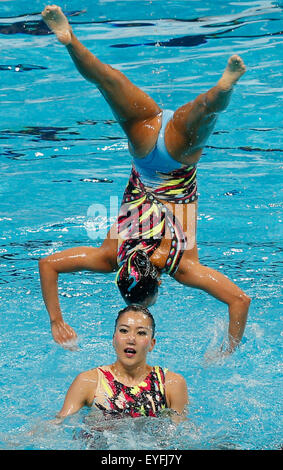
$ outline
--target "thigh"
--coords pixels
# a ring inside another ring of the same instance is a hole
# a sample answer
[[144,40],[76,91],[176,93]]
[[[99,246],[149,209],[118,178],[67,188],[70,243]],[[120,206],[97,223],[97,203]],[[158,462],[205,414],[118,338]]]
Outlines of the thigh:
[[127,136],[129,145],[129,150],[132,156],[136,158],[144,158],[151,152],[155,145],[158,137],[159,131],[161,127],[161,114],[148,119],[144,120],[138,120],[124,123],[123,128]]
[[197,163],[201,155],[204,146],[208,138],[214,129],[217,119],[217,115],[209,112],[201,95],[192,102],[190,102],[177,109],[167,127],[165,135],[165,143],[170,155],[177,160],[185,164],[193,164]]
[[122,124],[126,122],[147,120],[157,115],[161,110],[155,101],[144,91],[132,82],[121,72],[109,66],[105,65],[107,72],[105,79],[99,86],[99,88],[107,100],[119,122]]
[[[109,65],[100,61],[97,57],[84,47],[82,43],[73,34],[72,43],[68,47],[69,52],[78,70],[86,79],[95,84],[109,105],[115,117],[125,132],[134,151],[139,155],[143,156],[144,149],[141,142],[144,141],[147,147],[151,145],[152,135],[155,131],[150,128],[151,122],[162,111],[153,99],[144,91],[129,80],[125,74]],[[151,124],[154,128],[155,123]]]
[[161,109],[153,99],[139,87],[134,84],[121,72],[105,64],[105,77],[98,86],[99,89],[110,106],[113,113],[118,122],[126,134],[129,141],[129,147],[131,152],[134,156],[142,158],[148,154],[155,144],[161,124]]

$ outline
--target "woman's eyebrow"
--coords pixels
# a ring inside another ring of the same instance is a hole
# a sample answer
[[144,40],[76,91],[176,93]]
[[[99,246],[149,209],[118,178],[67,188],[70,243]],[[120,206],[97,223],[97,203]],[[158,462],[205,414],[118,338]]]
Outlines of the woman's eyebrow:
[[[151,328],[144,326],[137,326],[136,329],[151,329]],[[120,323],[119,328],[121,327],[125,327],[129,328],[130,326],[126,324],[121,324]]]

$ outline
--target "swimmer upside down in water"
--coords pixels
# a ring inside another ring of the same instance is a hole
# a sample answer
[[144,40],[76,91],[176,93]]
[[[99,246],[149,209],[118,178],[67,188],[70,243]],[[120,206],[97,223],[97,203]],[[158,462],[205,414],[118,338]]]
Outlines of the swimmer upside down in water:
[[250,298],[224,275],[200,263],[196,241],[197,202],[196,167],[206,142],[213,130],[219,113],[227,107],[235,84],[245,72],[245,65],[239,56],[233,54],[216,86],[174,111],[161,109],[153,99],[127,79],[123,73],[102,62],[80,43],[60,7],[53,5],[45,8],[42,14],[44,21],[67,49],[76,67],[83,77],[95,84],[108,103],[115,117],[127,136],[130,154],[133,158],[133,166],[117,221],[111,228],[101,247],[80,247],[68,249],[39,260],[39,267],[43,297],[50,317],[53,339],[60,344],[76,340],[77,334],[63,319],[58,296],[58,274],[84,270],[102,273],[117,272],[117,284],[126,304],[136,303],[146,306],[155,304],[162,271],[168,274],[181,284],[202,290],[228,305],[229,317],[227,354],[231,353],[240,342],[244,331],[250,303]]

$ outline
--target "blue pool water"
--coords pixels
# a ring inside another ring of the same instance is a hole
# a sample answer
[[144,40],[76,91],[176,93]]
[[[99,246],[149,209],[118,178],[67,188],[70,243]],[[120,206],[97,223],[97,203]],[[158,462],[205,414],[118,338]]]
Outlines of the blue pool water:
[[242,345],[232,356],[224,360],[213,358],[224,338],[228,323],[227,308],[204,293],[181,286],[168,277],[164,278],[158,303],[152,309],[157,325],[157,344],[149,359],[150,365],[159,364],[184,375],[188,384],[190,403],[187,422],[175,427],[165,418],[120,421],[93,433],[92,444],[77,437],[84,426],[85,409],[56,428],[48,422],[60,410],[67,388],[79,372],[115,360],[111,342],[114,318],[123,304],[114,284],[114,275],[77,273],[60,276],[60,300],[65,319],[79,334],[80,348],[77,352],[66,351],[54,343],[50,334],[48,317],[41,296],[37,263],[40,257],[74,246],[100,244],[100,239],[92,239],[98,226],[102,235],[114,219],[109,209],[103,218],[90,218],[90,207],[115,196],[120,202],[131,164],[124,135],[98,91],[78,75],[65,50],[44,28],[39,13],[45,5],[40,1],[30,0],[27,4],[18,0],[0,4],[0,38],[1,54],[0,73],[1,119],[0,123],[1,173],[0,198],[0,410],[0,449],[74,449],[83,448],[118,449],[279,449],[282,443],[282,371],[281,367],[282,313],[282,175],[282,29],[282,2],[264,1],[144,1],[65,1],[60,5],[69,15],[76,34],[101,59],[119,69],[146,91],[162,106],[175,109],[215,84],[231,54],[239,53],[249,69],[237,86],[229,107],[221,116],[214,133],[207,143],[198,171],[199,201],[198,242],[201,261],[231,277],[253,300]]

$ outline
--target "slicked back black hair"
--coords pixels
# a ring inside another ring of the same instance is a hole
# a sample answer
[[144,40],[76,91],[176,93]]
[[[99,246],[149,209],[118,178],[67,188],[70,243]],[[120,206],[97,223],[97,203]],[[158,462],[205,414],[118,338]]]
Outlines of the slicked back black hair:
[[149,310],[145,307],[137,304],[133,304],[126,307],[119,311],[117,317],[115,321],[115,330],[116,330],[119,319],[124,313],[133,312],[142,313],[147,316],[151,320],[152,328],[152,338],[154,337],[155,333],[155,321],[153,316]]

